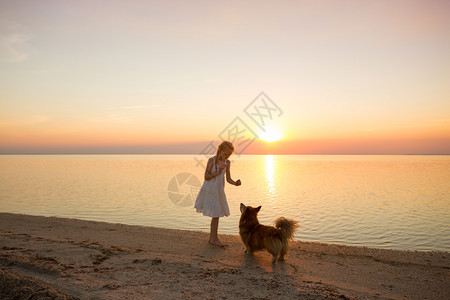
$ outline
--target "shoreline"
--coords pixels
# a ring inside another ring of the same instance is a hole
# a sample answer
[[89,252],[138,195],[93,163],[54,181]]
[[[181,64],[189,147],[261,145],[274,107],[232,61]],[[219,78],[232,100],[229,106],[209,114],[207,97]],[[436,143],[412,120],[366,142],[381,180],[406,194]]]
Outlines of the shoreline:
[[225,249],[208,245],[208,233],[202,232],[52,217],[35,216],[7,213],[0,213],[0,294],[4,300],[28,293],[39,299],[49,295],[58,299],[88,298],[111,299],[135,298],[142,299],[163,297],[171,299],[188,298],[253,298],[356,299],[372,298],[389,299],[399,299],[450,298],[450,288],[447,283],[450,276],[450,256],[449,252],[395,250],[310,242],[291,241],[286,262],[271,265],[271,255],[266,252],[257,252],[254,257],[244,254],[245,249],[238,235],[218,235],[229,246]]

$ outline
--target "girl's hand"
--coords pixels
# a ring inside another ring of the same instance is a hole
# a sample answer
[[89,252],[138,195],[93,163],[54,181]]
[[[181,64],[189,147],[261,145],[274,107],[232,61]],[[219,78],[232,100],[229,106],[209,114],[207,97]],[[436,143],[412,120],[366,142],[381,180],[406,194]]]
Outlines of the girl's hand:
[[240,186],[241,185],[241,181],[239,178],[236,182],[236,186]]
[[219,171],[222,172],[226,167],[226,162],[224,161],[220,161],[218,162],[219,166]]

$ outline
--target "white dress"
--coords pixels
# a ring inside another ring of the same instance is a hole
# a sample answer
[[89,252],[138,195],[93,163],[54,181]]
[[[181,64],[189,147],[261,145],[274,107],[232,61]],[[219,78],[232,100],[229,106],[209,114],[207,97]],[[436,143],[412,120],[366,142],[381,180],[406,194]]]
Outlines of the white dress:
[[[221,174],[215,177],[210,180],[205,180],[197,196],[196,201],[194,206],[199,213],[203,213],[203,215],[211,217],[221,217],[230,215],[229,208],[224,190],[225,176],[226,169],[225,167]],[[215,173],[219,168],[215,163],[215,156],[214,159],[214,164],[212,168],[212,173]]]

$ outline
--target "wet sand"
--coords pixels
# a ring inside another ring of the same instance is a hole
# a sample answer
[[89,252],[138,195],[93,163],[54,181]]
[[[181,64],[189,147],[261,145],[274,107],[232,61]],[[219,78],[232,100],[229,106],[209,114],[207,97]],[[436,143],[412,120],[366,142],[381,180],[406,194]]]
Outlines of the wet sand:
[[176,230],[59,218],[0,213],[0,299],[21,299],[29,297],[36,299],[125,299],[180,299],[184,298],[203,299],[362,299],[450,299],[450,257],[448,252],[418,252],[389,250],[295,241],[290,243],[290,251],[285,262],[272,264],[270,255],[266,252],[259,252],[254,256],[244,255],[244,247],[237,235],[220,235],[221,240],[229,246],[222,249],[208,244],[208,234],[203,232]]

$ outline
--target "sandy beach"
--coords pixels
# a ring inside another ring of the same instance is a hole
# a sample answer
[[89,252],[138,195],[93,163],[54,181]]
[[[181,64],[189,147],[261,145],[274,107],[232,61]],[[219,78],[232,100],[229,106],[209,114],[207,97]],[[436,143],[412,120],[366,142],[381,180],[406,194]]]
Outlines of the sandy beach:
[[448,252],[417,252],[376,249],[306,242],[291,242],[286,262],[273,265],[269,253],[259,252],[254,257],[244,254],[244,247],[237,235],[221,235],[222,241],[229,245],[225,249],[209,245],[207,233],[58,218],[0,213],[0,295],[2,299],[48,299],[162,299],[325,299],[450,299],[450,257]]

